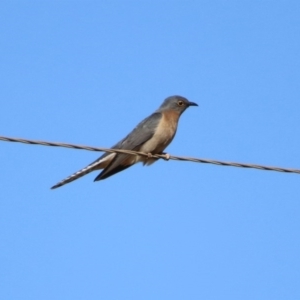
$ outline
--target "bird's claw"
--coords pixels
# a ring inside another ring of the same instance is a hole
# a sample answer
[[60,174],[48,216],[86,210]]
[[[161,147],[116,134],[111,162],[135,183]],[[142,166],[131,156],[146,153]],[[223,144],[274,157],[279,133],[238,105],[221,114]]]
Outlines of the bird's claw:
[[168,161],[170,158],[170,154],[168,153],[162,153],[162,155],[164,155],[163,159]]

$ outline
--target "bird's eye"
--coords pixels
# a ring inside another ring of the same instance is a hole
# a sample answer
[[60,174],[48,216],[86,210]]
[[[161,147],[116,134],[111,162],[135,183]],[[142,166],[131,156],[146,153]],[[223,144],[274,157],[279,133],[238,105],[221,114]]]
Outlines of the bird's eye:
[[183,104],[183,101],[178,101],[178,106],[183,106],[184,102]]

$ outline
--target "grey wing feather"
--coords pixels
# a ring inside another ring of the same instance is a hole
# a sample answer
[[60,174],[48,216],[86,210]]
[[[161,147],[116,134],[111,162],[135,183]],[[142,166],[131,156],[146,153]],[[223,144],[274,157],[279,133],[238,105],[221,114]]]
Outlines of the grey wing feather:
[[[134,150],[138,150],[137,148],[152,138],[161,119],[163,115],[159,112],[156,112],[151,115],[145,119],[134,128],[134,130],[112,148],[119,149]],[[122,166],[122,163],[128,159],[131,156],[127,154],[117,154],[110,164],[96,177],[95,181],[103,179],[108,177],[129,167],[128,165]]]
[[138,146],[144,143],[148,140],[153,136],[158,125],[162,117],[162,115],[160,112],[156,112],[146,118],[135,127],[131,133],[130,133],[113,147],[111,148],[132,150]]

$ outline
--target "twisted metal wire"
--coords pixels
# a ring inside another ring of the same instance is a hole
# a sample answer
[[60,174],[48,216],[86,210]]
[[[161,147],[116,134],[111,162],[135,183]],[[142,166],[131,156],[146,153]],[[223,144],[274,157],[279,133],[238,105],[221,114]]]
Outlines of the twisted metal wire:
[[50,142],[44,141],[15,138],[0,136],[0,140],[10,142],[17,142],[34,145],[52,146],[57,147],[62,147],[83,150],[104,152],[115,153],[121,153],[133,155],[138,155],[150,157],[159,159],[161,158],[166,160],[191,161],[189,162],[204,163],[213,164],[223,166],[227,166],[247,168],[252,168],[262,170],[282,172],[289,173],[293,173],[300,174],[300,169],[294,169],[278,167],[250,164],[234,162],[229,162],[207,159],[189,157],[175,156],[167,154],[151,154],[142,152],[127,150],[93,147],[89,146],[72,144],[55,142]]

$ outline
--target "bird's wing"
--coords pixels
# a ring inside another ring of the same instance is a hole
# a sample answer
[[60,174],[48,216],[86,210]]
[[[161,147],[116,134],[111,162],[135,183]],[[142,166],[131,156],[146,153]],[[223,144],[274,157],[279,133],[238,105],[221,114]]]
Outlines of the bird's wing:
[[[135,127],[133,131],[117,144],[111,148],[119,149],[134,150],[139,151],[140,146],[152,138],[161,119],[163,115],[159,112],[156,112],[151,115],[145,119]],[[104,179],[121,171],[129,167],[135,163],[135,158],[133,155],[123,154],[117,154],[112,160],[108,166],[95,178],[95,182],[99,180]]]

